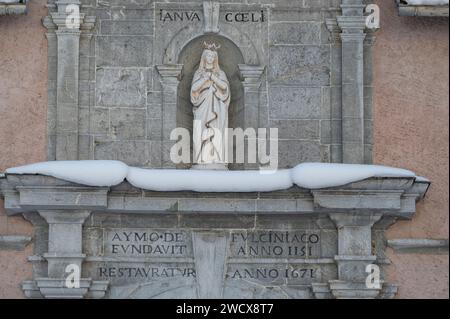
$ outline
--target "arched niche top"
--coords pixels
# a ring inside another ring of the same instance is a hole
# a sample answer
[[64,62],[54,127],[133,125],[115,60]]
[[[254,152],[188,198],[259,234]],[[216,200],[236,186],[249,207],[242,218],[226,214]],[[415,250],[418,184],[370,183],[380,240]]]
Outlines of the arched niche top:
[[241,32],[233,26],[221,26],[220,32],[216,33],[199,33],[191,26],[187,26],[183,28],[173,37],[165,51],[164,57],[162,62],[166,65],[174,64],[178,63],[181,53],[186,46],[197,38],[209,35],[223,37],[232,42],[240,51],[244,59],[244,63],[248,65],[260,65],[260,60],[258,52],[255,46],[249,37]]

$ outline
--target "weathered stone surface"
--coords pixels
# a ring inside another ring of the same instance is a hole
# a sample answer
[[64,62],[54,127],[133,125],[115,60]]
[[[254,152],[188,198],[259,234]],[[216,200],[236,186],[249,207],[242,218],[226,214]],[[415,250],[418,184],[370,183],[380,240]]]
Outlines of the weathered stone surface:
[[270,53],[269,78],[270,83],[283,84],[294,84],[308,86],[314,86],[329,85],[330,81],[330,53],[326,46],[307,46],[293,47],[289,46],[283,47],[281,46],[271,47]]
[[320,44],[320,23],[304,22],[299,23],[279,23],[273,24],[270,30],[270,39],[272,44],[289,44],[294,45],[299,44],[306,45],[304,44],[316,45]]
[[[279,128],[279,168],[291,167],[301,162],[372,162],[372,100],[371,39],[347,34],[357,27],[363,31],[362,1],[349,1],[341,9],[339,0],[270,1],[262,0],[252,4],[226,0],[204,5],[203,1],[169,2],[108,0],[99,2],[83,1],[82,12],[86,16],[78,32],[65,34],[60,33],[62,3],[51,7],[53,19],[47,18],[45,23],[49,31],[49,154],[55,159],[118,159],[135,166],[176,168],[169,158],[171,131],[179,125],[191,129],[192,114],[188,87],[199,60],[197,53],[204,40],[221,44],[222,67],[227,72],[232,93],[231,126]],[[365,289],[361,284],[366,264],[385,262],[382,226],[372,233],[373,224],[384,215],[386,219],[410,218],[428,185],[408,179],[372,179],[334,189],[313,191],[294,188],[285,192],[237,194],[157,193],[139,190],[126,183],[107,190],[86,190],[51,178],[7,176],[8,189],[3,192],[8,214],[24,213],[36,223],[36,256],[31,257],[37,280],[23,284],[28,296],[54,297],[58,295],[93,298],[136,298],[287,298],[376,297],[381,291]],[[86,277],[80,289],[70,294],[61,286],[62,270],[69,262],[81,266]],[[32,217],[37,209],[47,222]],[[394,290],[388,287],[380,295],[392,295]]]
[[[425,193],[424,181],[411,179],[373,179],[330,190],[307,190],[295,188],[281,192],[254,194],[216,194],[144,192],[125,183],[111,189],[82,188],[48,177],[7,175],[2,184],[7,205],[12,204],[19,193],[19,199],[11,208],[11,212],[24,213],[36,227],[36,255],[30,258],[35,270],[35,281],[24,283],[23,288],[29,297],[112,298],[158,298],[164,296],[172,298],[294,298],[393,297],[391,290],[369,289],[362,285],[367,275],[365,267],[373,263],[381,267],[385,264],[383,228],[400,216],[408,218],[416,200]],[[68,292],[62,285],[65,267],[70,264],[83,268],[83,275],[87,276],[79,290]],[[376,231],[372,229],[377,222]]]
[[269,110],[271,118],[278,119],[320,119],[321,110],[320,108],[322,95],[320,88],[297,88],[272,87],[271,89]]
[[97,63],[98,67],[118,66],[123,67],[150,67],[152,59],[152,38],[147,36],[99,36],[97,39],[97,50],[98,54]]
[[113,69],[108,68],[104,69],[98,69],[97,74],[96,106],[120,107],[146,107],[146,74],[143,70],[133,69]]

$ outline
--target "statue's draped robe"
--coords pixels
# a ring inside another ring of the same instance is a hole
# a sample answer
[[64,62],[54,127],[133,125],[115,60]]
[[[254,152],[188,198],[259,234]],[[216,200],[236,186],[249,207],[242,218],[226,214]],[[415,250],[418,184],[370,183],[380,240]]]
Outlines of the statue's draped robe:
[[216,75],[220,80],[227,84],[225,90],[221,89],[211,80],[206,81],[206,83],[195,90],[196,85],[199,81],[203,81],[202,76],[205,71],[199,69],[195,74],[193,80],[191,94],[191,101],[194,106],[194,128],[193,132],[194,148],[194,163],[207,164],[225,163],[226,133],[228,126],[228,112],[231,98],[230,87],[226,74],[222,71]]

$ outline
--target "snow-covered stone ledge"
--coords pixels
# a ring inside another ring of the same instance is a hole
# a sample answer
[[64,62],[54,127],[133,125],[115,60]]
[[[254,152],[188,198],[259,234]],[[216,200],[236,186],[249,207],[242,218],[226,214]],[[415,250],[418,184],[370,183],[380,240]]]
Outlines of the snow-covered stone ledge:
[[356,211],[377,212],[403,218],[411,218],[415,211],[415,202],[424,196],[430,184],[426,179],[418,177],[412,172],[405,170],[379,166],[332,164],[302,164],[290,170],[281,170],[268,175],[257,171],[206,171],[184,170],[160,170],[132,168],[120,162],[110,161],[86,161],[82,162],[57,162],[41,163],[7,170],[4,178],[0,179],[6,208],[9,215],[46,209],[75,210],[81,209],[117,213],[161,213],[176,214],[203,213],[208,214],[227,213],[260,214],[306,214]]
[[395,0],[399,9],[400,16],[417,16],[440,17],[449,17],[449,0]]
[[[42,163],[8,170],[0,179],[0,188],[8,215],[21,214],[34,225],[35,233],[35,255],[28,257],[34,268],[33,279],[22,284],[25,295],[31,298],[101,298],[119,288],[113,280],[96,275],[98,263],[123,262],[139,265],[150,260],[136,256],[120,257],[102,255],[106,248],[105,234],[113,228],[123,231],[162,229],[182,232],[196,248],[185,259],[195,266],[200,278],[205,271],[216,274],[228,268],[219,265],[238,265],[247,268],[249,260],[242,258],[211,260],[196,252],[213,248],[223,259],[231,244],[225,235],[237,232],[266,234],[278,230],[291,234],[304,231],[321,237],[319,254],[313,259],[298,256],[292,259],[251,258],[251,263],[264,267],[289,267],[290,263],[311,264],[327,274],[326,278],[312,280],[307,296],[314,298],[393,298],[398,286],[387,283],[374,289],[365,286],[367,264],[375,264],[382,267],[389,262],[384,252],[386,245],[383,232],[398,219],[410,219],[415,214],[417,201],[424,197],[430,185],[429,181],[405,170],[378,166],[364,166],[329,164],[302,164],[292,169],[279,171],[272,174],[262,174],[257,171],[233,171],[227,172],[168,170],[147,170],[129,167],[121,162],[62,162]],[[76,265],[91,275],[87,278],[83,278],[79,289],[65,289],[65,275],[66,265]],[[181,259],[181,258],[152,258],[152,262],[159,265]]]
[[0,0],[0,15],[8,15],[21,14],[25,14],[27,11],[27,6],[28,0]]

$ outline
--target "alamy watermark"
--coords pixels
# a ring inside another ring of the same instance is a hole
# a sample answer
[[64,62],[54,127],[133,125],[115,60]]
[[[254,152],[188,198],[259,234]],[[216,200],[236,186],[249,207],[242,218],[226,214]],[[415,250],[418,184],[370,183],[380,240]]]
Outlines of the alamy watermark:
[[366,277],[366,288],[369,289],[381,289],[381,274],[380,267],[377,265],[371,264],[366,266],[366,273],[370,274]]
[[211,150],[219,154],[220,162],[209,163],[204,153],[196,149],[195,145],[201,145],[202,137],[204,133],[194,121],[194,126],[192,136],[190,131],[185,128],[177,128],[172,131],[169,138],[177,143],[170,149],[170,159],[175,164],[232,164],[254,164],[259,166],[260,170],[265,172],[276,171],[279,163],[278,154],[279,147],[278,128],[260,128],[257,130],[250,128],[245,130],[241,128],[227,128],[224,133],[220,130],[215,128],[210,128],[213,132],[214,139],[211,142]]
[[380,28],[380,9],[378,5],[374,4],[368,4],[365,9],[365,13],[367,14],[366,21],[366,28],[371,29],[375,30]]
[[80,267],[76,264],[70,264],[65,268],[65,272],[68,274],[66,278],[65,284],[66,288],[72,289],[76,289],[80,288],[81,272]]

